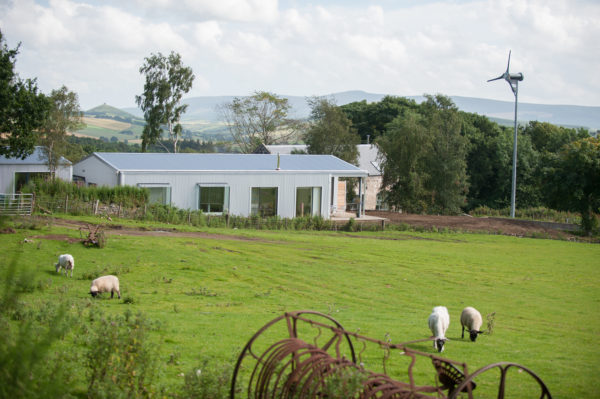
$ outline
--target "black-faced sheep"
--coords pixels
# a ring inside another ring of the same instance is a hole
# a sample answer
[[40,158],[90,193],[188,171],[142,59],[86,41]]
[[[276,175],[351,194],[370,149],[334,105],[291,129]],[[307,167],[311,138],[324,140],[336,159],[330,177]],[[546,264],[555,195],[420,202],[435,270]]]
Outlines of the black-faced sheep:
[[482,317],[479,311],[472,307],[465,307],[462,312],[460,318],[462,329],[462,333],[461,338],[464,338],[464,331],[466,327],[469,332],[471,341],[475,342],[478,335],[484,333],[480,330],[482,323]]
[[106,292],[111,292],[111,300],[114,296],[115,291],[120,299],[119,281],[117,277],[112,275],[106,275],[93,280],[90,289],[90,294],[94,297],[101,293]]
[[428,319],[428,324],[431,331],[435,339],[433,342],[433,347],[441,353],[444,349],[444,345],[447,339],[445,336],[445,333],[448,328],[450,321],[449,313],[446,307],[442,306],[434,307],[432,312]]
[[64,254],[59,256],[58,262],[55,265],[56,271],[58,274],[62,266],[63,269],[64,267],[65,275],[67,277],[67,273],[70,269],[71,273],[71,277],[73,276],[74,264],[74,259],[72,255],[68,254]]

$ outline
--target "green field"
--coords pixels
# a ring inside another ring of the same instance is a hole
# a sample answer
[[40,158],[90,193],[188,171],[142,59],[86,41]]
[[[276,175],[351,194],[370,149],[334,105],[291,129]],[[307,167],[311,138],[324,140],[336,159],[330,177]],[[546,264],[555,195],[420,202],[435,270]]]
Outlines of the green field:
[[[295,232],[203,229],[213,238],[111,235],[105,248],[95,249],[42,236],[63,234],[78,239],[80,232],[50,225],[38,230],[17,229],[17,234],[0,234],[0,246],[4,248],[3,269],[15,258],[21,270],[31,270],[39,288],[21,298],[30,307],[41,307],[45,301],[64,302],[75,308],[121,314],[127,310],[140,311],[161,326],[150,334],[160,351],[161,384],[173,391],[182,381],[181,373],[189,372],[207,358],[234,360],[250,337],[267,322],[286,311],[308,309],[330,314],[349,330],[384,341],[387,333],[393,343],[429,337],[426,319],[435,305],[447,306],[451,319],[444,357],[468,363],[470,372],[493,362],[510,361],[525,365],[544,379],[554,398],[600,397],[600,347],[596,344],[600,334],[600,245],[480,234],[395,232]],[[459,312],[466,306],[476,306],[484,316],[496,312],[493,334],[480,336],[475,344],[460,338]],[[90,276],[117,272],[121,282],[122,300],[89,297]],[[73,279],[54,273],[53,264],[61,253],[72,253],[76,265]],[[380,372],[382,351],[370,348],[365,355],[365,367]],[[529,381],[515,375],[507,397],[524,397]],[[496,397],[490,387],[495,383],[490,374],[480,381],[476,397]],[[417,382],[430,383],[434,371],[430,363],[417,365]],[[392,376],[402,380],[406,365],[398,354],[390,360]],[[75,337],[67,335],[57,343],[83,353],[87,348],[70,343]],[[74,380],[74,395],[85,396],[85,381]],[[414,349],[434,353],[429,342],[412,345]],[[82,364],[75,365],[79,375],[86,375]],[[26,236],[34,242],[23,243]],[[134,303],[124,304],[124,297]]]

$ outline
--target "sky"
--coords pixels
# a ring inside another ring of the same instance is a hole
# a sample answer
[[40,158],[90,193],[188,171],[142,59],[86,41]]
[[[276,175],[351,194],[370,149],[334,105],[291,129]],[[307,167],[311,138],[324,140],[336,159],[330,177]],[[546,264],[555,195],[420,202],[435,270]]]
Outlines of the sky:
[[352,90],[400,96],[435,94],[484,98],[514,102],[514,96],[505,80],[486,82],[506,71],[508,52],[512,50],[510,72],[523,72],[524,79],[519,86],[519,102],[600,106],[600,0],[331,0],[327,1],[275,0],[0,0],[0,29],[10,49],[20,45],[16,68],[21,78],[37,78],[38,86],[45,94],[64,85],[78,94],[81,108],[86,110],[104,103],[121,108],[135,106],[135,96],[143,92],[144,79],[138,70],[150,54],[177,52],[195,74],[193,89],[183,98],[199,96],[249,95],[256,91],[269,91],[279,95],[316,96]]

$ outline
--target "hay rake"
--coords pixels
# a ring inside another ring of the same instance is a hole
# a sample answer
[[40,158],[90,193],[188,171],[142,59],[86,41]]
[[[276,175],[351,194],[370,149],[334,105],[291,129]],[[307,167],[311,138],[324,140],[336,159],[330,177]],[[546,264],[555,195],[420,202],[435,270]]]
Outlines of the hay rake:
[[[384,341],[371,338],[346,330],[332,316],[308,310],[285,313],[267,323],[252,336],[240,354],[233,372],[229,398],[244,397],[256,399],[281,398],[334,398],[327,391],[327,382],[343,373],[361,375],[360,386],[350,397],[390,399],[448,398],[453,399],[461,395],[472,399],[476,385],[474,378],[489,370],[496,369],[500,371],[497,398],[505,399],[507,372],[513,368],[530,376],[540,387],[540,399],[551,399],[551,394],[542,380],[532,371],[518,364],[507,362],[490,364],[470,374],[466,364],[409,348],[408,345],[432,340],[430,338],[394,344],[388,338]],[[398,381],[388,376],[387,369],[390,355],[394,350],[408,359],[407,381]],[[435,373],[435,385],[417,385],[413,376],[413,370],[417,359],[428,359],[432,363]],[[362,357],[368,343],[376,345],[383,351],[382,362],[383,374],[364,369]],[[277,328],[283,328],[287,336],[270,345],[263,342],[276,333]],[[357,353],[355,349],[355,342],[363,348]],[[240,386],[247,385],[245,392]]]

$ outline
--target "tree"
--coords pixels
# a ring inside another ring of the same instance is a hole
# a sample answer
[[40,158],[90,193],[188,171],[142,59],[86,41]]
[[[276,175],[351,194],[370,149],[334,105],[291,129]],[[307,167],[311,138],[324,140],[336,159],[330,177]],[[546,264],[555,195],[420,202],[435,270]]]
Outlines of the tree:
[[589,137],[565,145],[554,160],[553,167],[548,169],[545,174],[546,188],[551,205],[559,209],[580,212],[582,220],[582,228],[588,234],[598,229],[598,215],[600,211],[600,142],[598,138]]
[[467,195],[467,211],[481,206],[485,206],[496,209],[508,207],[510,205],[512,144],[513,135],[511,129],[501,126],[484,116],[476,114],[461,112],[462,122],[462,132],[469,141],[467,156],[467,174],[469,178],[469,191]]
[[426,100],[422,106],[425,113],[431,146],[431,150],[428,155],[427,168],[429,173],[429,177],[427,186],[431,192],[432,206],[431,210],[444,213],[458,213],[466,203],[467,184],[466,165],[466,159],[468,140],[461,133],[461,119],[457,108],[449,97],[441,95],[431,96],[426,94]]
[[415,111],[405,110],[386,126],[384,134],[376,141],[382,155],[383,183],[388,195],[388,202],[410,212],[429,212],[450,214],[459,212],[466,203],[467,182],[466,167],[467,139],[461,133],[461,119],[457,109],[450,98],[440,95],[435,96],[426,96],[426,101]]
[[145,58],[145,63],[139,70],[145,77],[144,92],[139,96],[135,97],[136,102],[143,112],[146,122],[142,135],[142,151],[146,151],[148,145],[160,141],[165,125],[169,138],[173,144],[173,152],[177,153],[177,145],[182,132],[182,127],[180,123],[180,118],[187,108],[187,104],[180,104],[183,94],[188,93],[192,87],[194,76],[191,68],[183,66],[180,54],[173,52],[167,57],[160,53]]
[[360,144],[360,137],[352,130],[352,124],[338,106],[330,100],[323,98],[313,98],[309,100],[309,104],[312,108],[310,120],[311,124],[304,136],[304,140],[307,145],[307,152],[310,154],[328,154],[333,155],[350,163],[357,164],[358,160],[358,152],[357,145]]
[[402,97],[386,96],[378,102],[368,103],[364,100],[360,102],[355,102],[344,105],[340,107],[342,110],[351,121],[353,126],[357,131],[363,143],[373,142],[381,135],[385,132],[387,125],[397,117],[409,111],[418,109],[419,107],[415,101]]
[[0,154],[10,157],[18,157],[23,159],[33,152],[37,138],[36,130],[40,128],[46,116],[49,104],[45,96],[38,91],[36,79],[21,80],[15,71],[16,57],[19,51],[20,44],[14,49],[8,49],[1,31],[0,32]]
[[275,94],[264,91],[257,91],[250,97],[235,97],[231,103],[223,104],[219,109],[222,120],[226,123],[234,141],[240,148],[243,153],[250,153],[260,144],[269,145],[283,143],[296,135],[299,125],[298,121],[288,118],[288,113],[291,107],[286,98],[279,97]]
[[428,136],[428,132],[422,120],[423,116],[415,112],[409,112],[403,117],[398,117],[388,124],[384,133],[376,142],[382,159],[380,164],[383,171],[382,187],[386,189],[386,201],[390,204],[407,212],[418,213],[425,212],[428,207],[428,194],[425,186],[429,177],[426,167],[426,156],[429,152],[431,143]]
[[63,86],[60,89],[52,91],[49,97],[50,107],[47,117],[41,129],[41,135],[39,143],[43,146],[43,150],[50,172],[51,178],[55,178],[55,173],[59,165],[60,159],[68,154],[70,145],[66,138],[68,132],[80,129],[83,125],[82,120],[83,113],[80,109],[77,93],[69,91],[67,87]]

